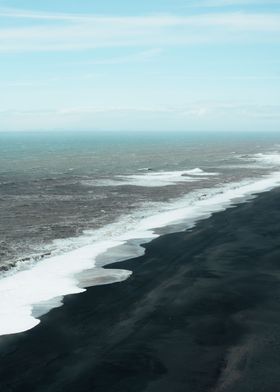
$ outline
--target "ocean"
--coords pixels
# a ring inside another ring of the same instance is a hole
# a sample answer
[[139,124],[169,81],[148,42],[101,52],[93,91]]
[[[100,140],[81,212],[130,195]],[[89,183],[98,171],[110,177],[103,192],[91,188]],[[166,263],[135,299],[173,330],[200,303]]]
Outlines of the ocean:
[[83,292],[86,287],[124,281],[131,276],[131,271],[101,268],[106,264],[142,254],[145,250],[139,245],[166,233],[191,229],[198,220],[206,219],[214,212],[223,210],[250,199],[259,193],[270,190],[280,185],[280,136],[272,133],[175,133],[132,133],[116,132],[112,133],[56,132],[31,133],[0,133],[0,271],[0,335],[18,333],[32,328],[38,324],[41,316],[53,308],[61,306],[65,295]]

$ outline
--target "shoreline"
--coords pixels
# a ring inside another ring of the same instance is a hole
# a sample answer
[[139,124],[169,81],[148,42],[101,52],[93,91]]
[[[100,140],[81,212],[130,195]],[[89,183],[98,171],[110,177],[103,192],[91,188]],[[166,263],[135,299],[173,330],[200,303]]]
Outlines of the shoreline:
[[210,218],[200,221],[189,231],[163,235],[144,246],[145,255],[133,259],[106,265],[104,269],[117,268],[133,271],[133,275],[126,281],[103,286],[89,287],[85,293],[65,297],[61,308],[53,309],[42,317],[42,323],[31,330],[20,334],[0,337],[0,391],[60,392],[64,390],[71,392],[112,392],[203,391],[228,392],[271,391],[278,390],[280,367],[278,360],[280,356],[280,251],[279,247],[280,227],[280,188],[259,195],[253,200],[214,214]]
[[[215,188],[202,188],[199,192],[189,193],[185,197],[175,200],[173,204],[168,203],[165,207],[151,215],[143,216],[137,212],[135,216],[125,216],[118,221],[86,236],[81,237],[83,245],[64,253],[55,255],[35,264],[31,268],[20,270],[0,280],[0,317],[2,321],[0,325],[0,336],[28,331],[41,322],[34,316],[33,307],[39,310],[34,313],[41,315],[52,308],[57,306],[57,299],[68,295],[82,293],[83,281],[80,285],[78,277],[83,276],[83,272],[89,270],[98,265],[98,259],[102,263],[102,257],[107,258],[113,257],[116,261],[138,256],[143,248],[139,247],[132,249],[130,244],[140,242],[147,243],[161,235],[172,227],[177,231],[183,228],[192,228],[199,222],[210,217],[214,213],[248,201],[255,198],[259,194],[277,188],[280,184],[280,172],[278,171],[254,180],[248,179],[237,183],[231,182]],[[124,277],[131,275],[129,271],[114,269],[114,276],[108,276],[104,281],[123,281]],[[86,277],[85,288],[91,284]],[[100,277],[104,276],[104,269]],[[92,282],[96,282],[95,275]],[[86,238],[90,243],[86,243]],[[116,248],[121,246],[121,250]]]

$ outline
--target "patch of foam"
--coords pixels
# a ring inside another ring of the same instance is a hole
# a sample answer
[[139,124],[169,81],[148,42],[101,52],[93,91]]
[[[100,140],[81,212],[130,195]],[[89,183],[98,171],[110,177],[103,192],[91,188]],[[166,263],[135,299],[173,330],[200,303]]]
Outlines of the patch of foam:
[[148,171],[143,174],[123,175],[117,175],[114,179],[110,179],[87,181],[83,181],[83,185],[108,186],[119,186],[128,185],[144,187],[161,187],[176,184],[182,182],[192,182],[201,180],[197,177],[202,177],[206,178],[209,176],[213,176],[218,174],[216,173],[210,173],[206,172],[199,168],[196,168],[191,170],[177,171],[166,171],[156,172]]
[[75,274],[87,269],[94,267],[96,258],[98,254],[106,252],[106,250],[114,246],[121,245],[122,241],[105,241],[83,247],[59,256],[52,257],[36,264],[29,270],[17,272],[17,273],[8,277],[4,278],[0,281],[0,335],[10,334],[25,331],[32,328],[38,324],[39,320],[34,317],[32,313],[32,306],[41,302],[46,302],[61,296],[83,292],[84,290],[79,287]]
[[[280,172],[276,172],[257,180],[250,180],[224,185],[219,188],[205,189],[193,193],[173,203],[157,205],[158,212],[155,212],[155,205],[150,212],[139,211],[132,215],[123,218],[118,222],[95,231],[92,235],[88,232],[81,240],[80,244],[91,241],[91,243],[74,250],[42,260],[28,270],[18,272],[0,280],[0,335],[18,333],[34,327],[40,322],[33,312],[34,305],[43,304],[37,315],[42,313],[42,309],[51,307],[51,301],[55,302],[53,307],[57,306],[57,301],[52,301],[56,298],[60,298],[66,295],[80,293],[85,290],[81,288],[77,275],[82,272],[94,268],[97,258],[109,250],[125,244],[132,239],[141,239],[143,243],[159,236],[154,230],[174,223],[185,222],[189,225],[193,225],[199,220],[209,217],[214,212],[221,211],[235,203],[247,200],[255,194],[269,190],[280,185]],[[130,276],[130,271],[120,271],[119,281]],[[112,280],[118,280],[117,271]]]
[[258,165],[267,166],[272,167],[270,166],[276,167],[280,165],[280,154],[277,152],[273,152],[269,153],[260,153],[249,155],[239,157],[243,160],[246,160],[250,162],[252,162],[252,161],[258,164]]
[[219,173],[211,172],[206,172],[203,170],[199,168],[194,168],[196,169],[190,169],[192,170],[185,171],[185,173],[190,175],[193,176],[217,176],[218,174]]

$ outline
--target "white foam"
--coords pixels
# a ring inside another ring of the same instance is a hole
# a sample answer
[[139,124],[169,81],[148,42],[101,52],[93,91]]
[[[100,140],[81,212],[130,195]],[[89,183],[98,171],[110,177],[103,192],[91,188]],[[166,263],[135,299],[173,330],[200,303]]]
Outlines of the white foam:
[[94,267],[95,259],[97,255],[116,245],[122,245],[120,241],[105,241],[86,246],[61,255],[52,257],[36,264],[30,270],[22,271],[2,279],[0,283],[0,335],[16,333],[30,329],[37,325],[40,321],[32,316],[32,306],[41,302],[45,302],[57,297],[78,293],[85,291],[78,286],[78,282],[75,278],[75,274],[87,269]]
[[214,176],[218,175],[218,173],[210,172],[206,172],[203,170],[199,168],[194,168],[196,169],[190,169],[192,170],[185,171],[185,173],[193,176]]
[[191,170],[175,171],[164,171],[156,172],[148,171],[142,174],[124,175],[119,175],[112,179],[108,179],[88,181],[83,181],[83,185],[108,186],[119,186],[128,185],[146,187],[159,187],[171,185],[176,184],[182,182],[192,182],[201,180],[197,177],[202,177],[206,178],[209,176],[217,175],[217,173],[210,173],[206,172],[199,168],[196,168]]
[[241,156],[241,160],[246,160],[250,162],[256,162],[258,166],[260,165],[266,167],[276,167],[280,165],[280,154],[277,152],[271,152],[269,153],[259,153],[245,156]]
[[[32,314],[33,306],[42,303],[71,294],[80,293],[84,291],[79,285],[77,274],[94,267],[98,256],[113,248],[121,245],[132,239],[143,239],[142,242],[147,242],[159,235],[155,232],[156,228],[164,227],[170,224],[183,221],[188,225],[192,225],[200,219],[209,217],[213,212],[222,211],[234,203],[246,200],[254,194],[270,190],[275,187],[280,185],[280,172],[276,172],[257,180],[250,180],[225,185],[218,188],[204,189],[190,194],[174,203],[158,204],[153,204],[151,210],[138,211],[131,215],[124,217],[115,223],[93,232],[86,232],[84,236],[71,242],[81,247],[40,261],[29,270],[21,271],[0,280],[0,335],[18,333],[32,328],[38,324],[39,320]],[[124,271],[121,272],[120,281],[124,276]]]

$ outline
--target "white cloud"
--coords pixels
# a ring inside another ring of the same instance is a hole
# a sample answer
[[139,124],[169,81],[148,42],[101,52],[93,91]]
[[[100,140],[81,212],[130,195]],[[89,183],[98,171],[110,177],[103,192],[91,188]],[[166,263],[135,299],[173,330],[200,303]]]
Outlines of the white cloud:
[[184,9],[199,8],[197,9],[206,8],[204,9],[211,8],[236,8],[241,9],[239,8],[261,7],[276,6],[280,5],[280,0],[193,0],[195,1],[190,1],[186,4],[183,5],[179,8]]
[[25,130],[122,130],[134,131],[139,130],[192,130],[233,130],[240,129],[240,125],[246,125],[247,130],[279,130],[280,122],[280,105],[267,105],[255,103],[225,102],[192,102],[188,104],[180,106],[166,106],[162,105],[152,106],[81,106],[48,110],[0,110],[0,120],[1,124],[0,131]]
[[0,110],[0,115],[9,116],[18,116],[22,117],[39,116],[48,116],[50,115],[68,117],[66,116],[79,116],[117,114],[131,114],[135,113],[151,115],[159,115],[192,116],[196,117],[207,116],[226,116],[231,113],[249,117],[257,115],[263,117],[276,117],[276,115],[280,113],[280,105],[274,104],[269,104],[229,102],[190,102],[189,104],[183,105],[175,105],[135,106],[107,106],[101,105],[68,107],[49,110]]
[[253,5],[251,6],[261,5],[265,6],[272,5],[278,5],[280,4],[280,0],[202,0],[200,1],[196,1],[195,3],[191,3],[190,6],[205,7],[217,7],[238,6],[248,6]]
[[[280,24],[280,13],[255,14],[251,13],[226,13],[204,14],[189,16],[159,15],[138,17],[134,16],[112,17],[91,15],[38,13],[34,12],[11,10],[0,10],[0,16],[10,18],[13,23],[10,27],[0,28],[0,52],[8,52],[82,50],[104,47],[138,46],[157,47],[206,43],[241,42],[271,40],[279,40]],[[19,18],[35,19],[38,25],[22,26],[18,23]],[[48,22],[41,23],[42,19]]]
[[162,53],[162,49],[158,48],[154,48],[156,49],[150,49],[143,51],[135,53],[130,54],[126,56],[112,57],[110,58],[98,59],[87,62],[87,64],[100,65],[111,65],[118,64],[133,63],[144,62],[149,61],[156,57]]

